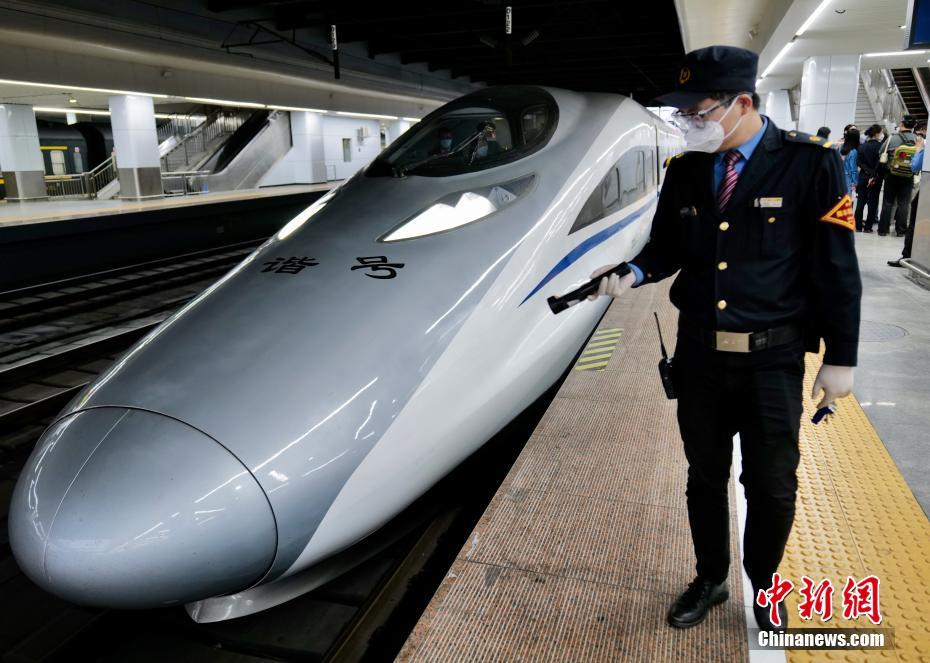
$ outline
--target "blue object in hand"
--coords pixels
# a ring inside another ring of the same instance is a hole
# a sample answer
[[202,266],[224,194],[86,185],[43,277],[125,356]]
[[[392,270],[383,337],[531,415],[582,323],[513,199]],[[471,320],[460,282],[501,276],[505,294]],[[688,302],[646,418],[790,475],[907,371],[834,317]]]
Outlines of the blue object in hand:
[[817,410],[811,420],[813,424],[817,424],[827,416],[836,413],[836,407],[832,404],[821,408]]

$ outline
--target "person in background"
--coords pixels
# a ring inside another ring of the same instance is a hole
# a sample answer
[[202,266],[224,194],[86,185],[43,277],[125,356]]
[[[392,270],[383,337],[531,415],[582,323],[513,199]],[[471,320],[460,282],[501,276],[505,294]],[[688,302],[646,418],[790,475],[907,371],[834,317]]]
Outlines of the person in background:
[[834,142],[834,149],[841,150],[846,140],[848,133],[850,129],[859,129],[853,124],[847,124],[843,130],[843,134],[842,138]]
[[896,168],[897,164],[902,161],[898,155],[913,151],[918,136],[913,132],[917,122],[911,115],[905,115],[899,124],[898,131],[887,139],[880,153],[879,173],[884,185],[884,196],[879,224],[878,235],[883,236],[889,235],[891,219],[894,215],[896,236],[902,237],[906,234],[910,203],[914,180],[913,174],[909,167],[905,169]]
[[855,193],[858,179],[857,167],[858,149],[860,145],[860,135],[858,130],[853,125],[847,131],[844,137],[843,145],[840,151],[841,156],[844,162],[844,170],[847,187],[850,194]]
[[911,203],[911,207],[909,219],[909,224],[905,236],[905,241],[902,256],[898,260],[888,261],[888,266],[899,267],[904,267],[900,260],[909,259],[911,256],[919,197],[919,180],[923,162],[926,132],[926,125],[917,128],[916,132],[918,136],[917,143],[918,151],[912,161],[912,170],[915,175],[915,188],[918,190]]
[[434,155],[443,155],[448,154],[452,151],[453,135],[452,130],[447,127],[440,127],[437,134],[438,142],[438,146],[429,154]]
[[[857,203],[855,211],[856,231],[861,232],[871,233],[878,218],[878,205],[881,183],[878,172],[880,151],[883,139],[882,128],[880,124],[874,124],[866,129],[865,133],[867,140],[859,147],[857,156],[858,178],[856,189],[857,195]],[[869,207],[867,220],[863,220],[865,207]]]
[[822,126],[817,130],[816,135],[824,139],[824,140],[828,140],[831,132],[830,127]]

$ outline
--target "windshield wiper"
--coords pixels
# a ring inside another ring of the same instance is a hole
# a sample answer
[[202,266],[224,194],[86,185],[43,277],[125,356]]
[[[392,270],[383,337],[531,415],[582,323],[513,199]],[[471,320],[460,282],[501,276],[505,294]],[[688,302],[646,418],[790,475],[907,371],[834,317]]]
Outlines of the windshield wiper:
[[490,129],[494,128],[488,121],[480,130],[449,152],[444,154],[434,154],[414,163],[392,168],[395,177],[404,177],[406,173],[429,163],[453,156],[463,151],[472,143],[477,140]]

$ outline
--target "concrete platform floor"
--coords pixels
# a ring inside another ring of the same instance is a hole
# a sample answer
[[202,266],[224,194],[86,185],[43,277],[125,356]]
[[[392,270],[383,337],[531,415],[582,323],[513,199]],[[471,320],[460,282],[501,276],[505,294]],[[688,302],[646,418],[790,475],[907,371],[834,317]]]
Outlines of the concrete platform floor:
[[930,292],[909,278],[910,270],[888,266],[886,261],[900,258],[904,238],[858,233],[856,239],[863,284],[862,325],[860,331],[859,366],[856,372],[854,393],[924,511],[930,516]]
[[169,197],[139,201],[109,200],[56,200],[16,203],[0,200],[0,227],[62,220],[103,216],[167,209],[241,200],[288,195],[298,193],[327,190],[335,186],[339,182],[329,182],[317,184],[284,186]]

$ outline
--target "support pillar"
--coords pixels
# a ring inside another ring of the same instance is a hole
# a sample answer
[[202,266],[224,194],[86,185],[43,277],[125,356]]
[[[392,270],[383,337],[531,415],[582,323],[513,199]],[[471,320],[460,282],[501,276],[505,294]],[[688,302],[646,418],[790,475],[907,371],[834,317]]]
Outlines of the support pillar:
[[779,128],[790,130],[795,128],[795,122],[792,120],[789,95],[787,90],[782,89],[768,92],[764,98],[764,107],[765,113]]
[[161,197],[163,192],[161,180],[160,163],[153,100],[150,96],[122,95],[109,97],[112,130],[120,188],[120,198],[134,200]]
[[291,123],[294,146],[296,155],[299,160],[302,177],[298,181],[314,183],[321,183],[327,181],[324,147],[323,128],[323,119],[320,114],[307,111],[291,113]]
[[841,139],[844,125],[854,123],[859,79],[859,55],[849,55],[810,56],[804,61],[802,71],[801,94],[798,127],[799,131],[814,134],[821,125],[831,128],[830,140]]
[[40,147],[34,111],[31,105],[0,103],[0,164],[4,181],[7,200],[13,202],[47,200],[44,164]]
[[398,138],[410,128],[411,122],[404,120],[397,120],[391,122],[388,126],[388,145]]

